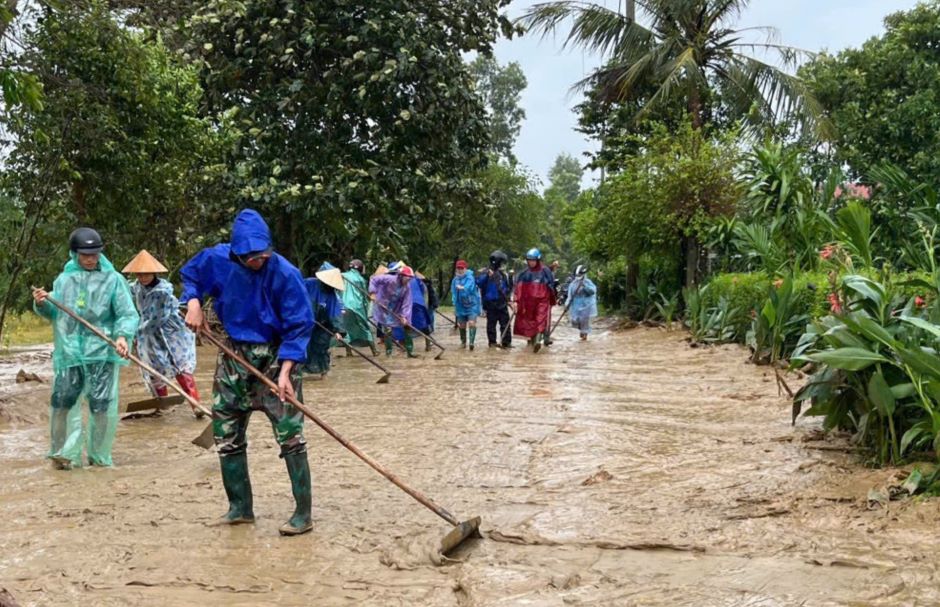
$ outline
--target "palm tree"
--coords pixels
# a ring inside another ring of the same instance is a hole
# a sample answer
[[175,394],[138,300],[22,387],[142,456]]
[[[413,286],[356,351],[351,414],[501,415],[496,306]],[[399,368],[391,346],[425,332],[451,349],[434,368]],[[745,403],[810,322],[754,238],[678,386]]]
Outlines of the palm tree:
[[[769,27],[734,29],[734,24],[751,0],[633,0],[647,18],[648,27],[620,12],[593,2],[578,0],[559,0],[534,5],[517,21],[524,27],[545,37],[570,22],[572,26],[563,45],[581,47],[604,56],[607,64],[576,84],[576,88],[599,87],[608,101],[632,100],[643,85],[653,81],[656,90],[645,106],[650,109],[675,95],[684,96],[693,125],[697,128],[705,126],[710,108],[705,105],[720,91],[722,100],[743,116],[757,109],[762,119],[797,118],[815,126],[821,114],[820,106],[800,79],[775,66],[746,53],[754,51],[776,53],[785,67],[795,67],[798,59],[811,53],[776,43],[777,32]],[[761,42],[747,41],[751,31],[762,33],[766,39]]]
[[[668,101],[682,100],[694,128],[701,129],[710,122],[716,100],[721,98],[722,110],[755,123],[769,123],[783,119],[796,120],[809,129],[824,126],[821,107],[801,80],[783,70],[747,53],[768,52],[778,55],[785,67],[795,67],[798,60],[810,53],[776,43],[776,30],[766,27],[735,29],[734,24],[751,0],[633,0],[643,16],[644,25],[631,16],[629,0],[627,14],[584,0],[557,0],[533,5],[517,22],[527,30],[547,36],[571,24],[564,46],[577,46],[603,56],[606,61],[603,66],[574,85],[576,89],[595,89],[607,103],[645,101],[635,118],[639,120]],[[699,244],[692,237],[684,245],[686,256],[686,285],[694,282],[699,260]],[[763,42],[750,42],[747,37],[756,32],[764,36]]]

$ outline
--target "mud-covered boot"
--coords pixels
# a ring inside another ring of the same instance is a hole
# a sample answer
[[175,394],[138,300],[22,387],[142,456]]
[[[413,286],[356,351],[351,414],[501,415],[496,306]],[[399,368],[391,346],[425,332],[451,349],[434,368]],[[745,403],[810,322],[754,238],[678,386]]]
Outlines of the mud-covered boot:
[[461,348],[464,349],[467,347],[467,332],[466,328],[461,327],[459,330]]
[[379,352],[377,348],[374,343],[370,343],[369,346],[373,357],[374,357],[378,356]]
[[232,525],[253,523],[255,519],[253,511],[253,499],[250,480],[248,472],[247,452],[225,455],[220,455],[220,463],[224,488],[229,502],[229,511],[224,515],[209,525],[213,526]]
[[538,353],[542,346],[542,334],[540,333],[534,337],[533,346],[533,352]]
[[312,498],[311,479],[307,454],[305,450],[304,452],[284,455],[292,487],[293,494],[295,501],[295,511],[289,520],[279,528],[280,535],[288,536],[299,535],[310,531],[313,527],[311,515]]
[[472,327],[468,329],[469,337],[469,350],[472,351],[474,350],[474,345],[477,331],[476,327]]
[[389,335],[384,336],[385,353],[387,357],[392,356],[393,348],[393,338]]
[[430,352],[432,348],[432,344],[431,340],[426,338],[425,341],[425,352]]

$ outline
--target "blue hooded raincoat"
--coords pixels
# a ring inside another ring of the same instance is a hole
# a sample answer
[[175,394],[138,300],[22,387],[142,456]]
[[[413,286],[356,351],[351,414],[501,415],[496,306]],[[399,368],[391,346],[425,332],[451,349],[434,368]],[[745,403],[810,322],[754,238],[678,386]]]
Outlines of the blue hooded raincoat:
[[181,270],[184,287],[181,299],[184,303],[192,299],[213,298],[215,311],[232,341],[254,344],[278,344],[278,359],[305,363],[307,348],[313,326],[313,314],[301,273],[281,255],[274,253],[259,271],[250,270],[238,261],[237,256],[273,248],[268,226],[257,212],[249,208],[239,213],[234,222],[230,244],[221,244],[205,249],[192,258]]
[[455,276],[452,281],[451,288],[451,295],[455,310],[455,314],[459,317],[466,319],[473,320],[481,314],[482,308],[480,291],[472,270],[467,269],[462,276]]

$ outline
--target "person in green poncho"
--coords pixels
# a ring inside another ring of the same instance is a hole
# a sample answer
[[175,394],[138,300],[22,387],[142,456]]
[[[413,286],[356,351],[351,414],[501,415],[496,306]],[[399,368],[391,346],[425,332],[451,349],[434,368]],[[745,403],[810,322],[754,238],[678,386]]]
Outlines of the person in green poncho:
[[[124,365],[139,324],[139,318],[128,284],[101,252],[104,246],[101,236],[92,228],[79,228],[70,235],[70,259],[54,283],[51,294],[40,288],[33,291],[34,311],[53,323],[54,337],[53,369],[54,373],[50,418],[51,447],[48,456],[59,469],[68,469],[81,466],[83,445],[87,445],[88,464],[99,466],[112,466],[112,448],[118,420],[118,390],[119,368]],[[50,296],[68,307],[110,336],[117,344],[116,350],[69,316],[55,308],[46,298]],[[82,426],[82,408],[77,404],[83,395],[87,401],[90,412],[87,431]]]
[[370,302],[367,296],[368,290],[368,283],[364,276],[364,265],[361,260],[355,259],[349,263],[349,270],[341,275],[347,286],[342,293],[342,297],[344,309],[343,318],[343,324],[347,337],[347,341],[350,345],[360,347],[368,346],[374,357],[378,355],[374,337],[369,321],[369,312]]

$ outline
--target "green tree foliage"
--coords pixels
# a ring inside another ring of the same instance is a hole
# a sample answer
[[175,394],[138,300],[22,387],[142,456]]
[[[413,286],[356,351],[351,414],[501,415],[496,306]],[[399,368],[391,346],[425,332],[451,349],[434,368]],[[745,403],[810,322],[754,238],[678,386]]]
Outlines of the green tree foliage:
[[570,268],[576,257],[573,251],[571,221],[578,208],[583,168],[576,158],[566,153],[561,153],[556,159],[548,174],[549,185],[545,190],[543,196],[545,204],[545,222],[541,240],[546,258],[560,260],[565,268]]
[[834,148],[836,161],[847,164],[852,178],[867,180],[872,170],[887,162],[903,167],[917,180],[940,183],[940,114],[935,110],[940,93],[940,59],[936,53],[940,41],[940,2],[932,0],[918,4],[913,10],[893,14],[885,19],[887,30],[882,36],[871,39],[858,49],[849,49],[834,55],[820,55],[803,67],[800,73],[825,109],[835,128]]
[[695,129],[713,122],[717,108],[714,101],[721,93],[726,108],[738,115],[763,123],[777,119],[800,119],[811,125],[819,114],[818,105],[801,80],[770,64],[749,55],[748,51],[774,52],[785,65],[793,66],[799,51],[770,41],[748,43],[746,34],[734,28],[736,21],[749,4],[749,0],[637,0],[642,19],[634,20],[619,12],[599,4],[577,0],[558,0],[533,5],[519,21],[523,26],[544,36],[554,34],[559,27],[570,27],[565,43],[602,54],[609,62],[577,84],[581,88],[597,88],[605,101],[643,101],[643,107],[635,115],[636,120],[648,117],[649,112],[667,108],[677,98],[682,99]]
[[486,113],[462,53],[488,53],[497,34],[508,24],[498,14],[506,0],[392,1],[211,0],[192,18],[191,52],[201,58],[210,111],[232,115],[241,135],[232,172],[240,191],[240,204],[257,206],[270,220],[279,244],[292,259],[308,270],[327,257],[337,262],[353,254],[406,253],[406,243],[434,222],[445,221],[461,206],[485,204],[480,183],[471,176],[485,169],[490,142]]
[[29,295],[21,279],[45,285],[64,257],[67,234],[77,224],[94,225],[108,242],[108,254],[118,263],[140,248],[147,248],[174,266],[204,241],[217,242],[220,227],[230,221],[230,212],[221,205],[227,196],[221,170],[226,129],[197,117],[201,96],[196,70],[181,64],[158,43],[148,42],[116,21],[103,2],[87,1],[47,9],[27,37],[27,50],[19,57],[20,65],[35,75],[45,91],[43,109],[13,108],[5,124],[14,142],[1,185],[17,210],[11,213],[16,231],[12,242],[0,252],[4,280],[0,314],[16,303],[24,304]]
[[17,60],[14,49],[19,46],[19,42],[16,38],[14,22],[20,15],[22,9],[18,0],[0,0],[0,103],[0,119],[4,118],[4,107],[24,106],[30,109],[41,109],[42,105],[41,98],[42,89],[36,76],[24,70]]
[[521,95],[527,85],[527,81],[520,65],[515,61],[501,67],[493,57],[480,55],[470,65],[470,71],[476,82],[478,92],[482,98],[487,109],[489,122],[491,151],[502,159],[512,162],[516,161],[512,151],[525,117],[525,110],[520,106]]
[[[686,122],[675,134],[662,127],[657,128],[652,137],[644,140],[640,153],[627,159],[622,172],[608,180],[598,191],[592,206],[581,210],[575,218],[574,240],[577,246],[599,261],[618,260],[647,268],[648,272],[673,271],[689,258],[682,246],[682,242],[701,241],[714,218],[732,215],[742,192],[734,173],[739,159],[732,132],[713,138]],[[685,280],[691,273],[686,266]]]

